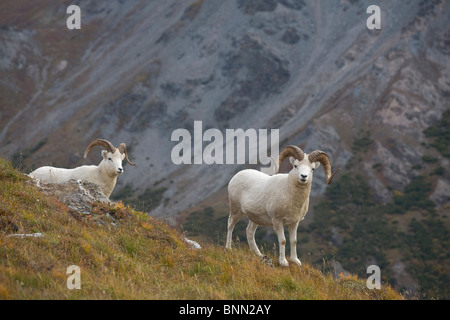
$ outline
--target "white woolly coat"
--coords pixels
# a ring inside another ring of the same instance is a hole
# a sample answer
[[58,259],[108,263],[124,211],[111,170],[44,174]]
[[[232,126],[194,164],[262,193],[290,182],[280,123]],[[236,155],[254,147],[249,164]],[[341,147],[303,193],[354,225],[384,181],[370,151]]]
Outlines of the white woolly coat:
[[111,174],[100,164],[99,166],[91,165],[86,165],[71,169],[57,168],[49,166],[40,167],[31,173],[30,177],[37,179],[45,183],[56,183],[58,184],[67,182],[72,179],[79,180],[84,180],[99,185],[105,196],[109,198],[117,182],[117,174]]
[[255,223],[259,225],[271,226],[274,218],[282,221],[284,225],[290,225],[296,223],[304,218],[308,210],[309,204],[309,198],[312,178],[306,185],[301,185],[295,182],[296,177],[288,174],[279,174],[270,176],[259,171],[251,169],[238,172],[231,180],[228,186],[230,205],[240,210],[246,215]]

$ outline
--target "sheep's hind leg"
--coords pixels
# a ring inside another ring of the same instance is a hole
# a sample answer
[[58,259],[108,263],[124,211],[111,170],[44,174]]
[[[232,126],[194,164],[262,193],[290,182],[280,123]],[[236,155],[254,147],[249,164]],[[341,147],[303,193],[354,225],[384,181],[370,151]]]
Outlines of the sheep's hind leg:
[[241,217],[242,215],[242,213],[232,208],[230,210],[230,214],[228,220],[227,232],[226,247],[227,249],[231,249],[232,241],[232,236],[233,230],[235,225]]
[[263,257],[263,256],[257,246],[255,240],[255,232],[258,226],[258,225],[250,220],[248,225],[246,229],[247,240],[251,251],[259,257]]

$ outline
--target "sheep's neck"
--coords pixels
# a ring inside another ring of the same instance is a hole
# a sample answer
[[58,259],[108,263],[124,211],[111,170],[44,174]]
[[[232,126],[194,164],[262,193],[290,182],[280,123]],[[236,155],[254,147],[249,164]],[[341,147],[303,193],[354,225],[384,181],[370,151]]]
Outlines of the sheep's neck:
[[110,195],[114,189],[115,185],[117,181],[117,175],[112,175],[108,173],[102,165],[102,162],[98,167],[99,173],[98,178],[101,183],[100,184],[101,189],[105,195],[109,198]]
[[296,181],[297,177],[289,176],[289,182],[288,193],[289,191],[291,198],[295,200],[294,201],[298,203],[299,206],[303,206],[306,205],[306,209],[308,207],[309,203],[309,197],[311,189],[312,184],[310,179],[306,184],[300,184]]

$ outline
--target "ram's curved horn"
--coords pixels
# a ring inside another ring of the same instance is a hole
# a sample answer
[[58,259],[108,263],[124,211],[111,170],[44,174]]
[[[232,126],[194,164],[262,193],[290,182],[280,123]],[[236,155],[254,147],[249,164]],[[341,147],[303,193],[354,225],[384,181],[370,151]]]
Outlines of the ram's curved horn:
[[279,170],[277,162],[274,158],[275,157],[271,156],[270,157],[274,164],[275,169],[273,174],[276,174],[278,171]]
[[333,173],[331,173],[331,164],[330,160],[328,156],[324,151],[316,150],[308,154],[308,159],[311,163],[317,161],[321,163],[324,168],[326,179],[327,184],[330,184],[332,180],[335,175],[340,169],[338,169]]
[[126,144],[125,143],[121,143],[118,148],[118,149],[121,153],[125,155],[125,158],[128,163],[133,166],[135,166],[137,165],[133,163],[129,160],[126,148]]
[[293,145],[289,145],[284,148],[280,153],[277,160],[276,165],[276,171],[277,173],[279,169],[281,164],[286,158],[291,156],[301,161],[304,157],[304,152],[298,147]]
[[101,146],[105,148],[108,152],[114,153],[116,150],[116,149],[112,144],[112,143],[104,139],[97,139],[93,141],[87,146],[87,147],[84,153],[84,158],[86,158],[88,153],[90,152],[90,150],[96,146]]

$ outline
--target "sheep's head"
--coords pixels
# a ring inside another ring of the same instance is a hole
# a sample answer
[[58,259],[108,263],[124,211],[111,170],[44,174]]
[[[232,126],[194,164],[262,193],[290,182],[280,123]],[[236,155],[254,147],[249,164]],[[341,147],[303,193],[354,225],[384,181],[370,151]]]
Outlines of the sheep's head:
[[322,164],[325,171],[326,181],[329,185],[335,175],[340,169],[337,170],[333,173],[331,173],[331,164],[328,156],[325,152],[318,150],[314,151],[309,154],[305,154],[299,147],[290,145],[284,148],[279,155],[277,163],[277,168],[288,157],[291,164],[292,164],[293,168],[289,174],[295,177],[298,184],[307,184],[312,181],[313,171]]
[[105,167],[107,171],[110,175],[116,176],[123,173],[122,161],[125,159],[130,165],[134,166],[136,165],[129,160],[127,152],[125,143],[121,143],[118,148],[114,147],[111,142],[103,139],[96,139],[88,145],[86,149],[84,155],[84,159],[93,147],[97,146],[101,146],[106,150],[102,150],[102,155],[103,159],[101,165]]

